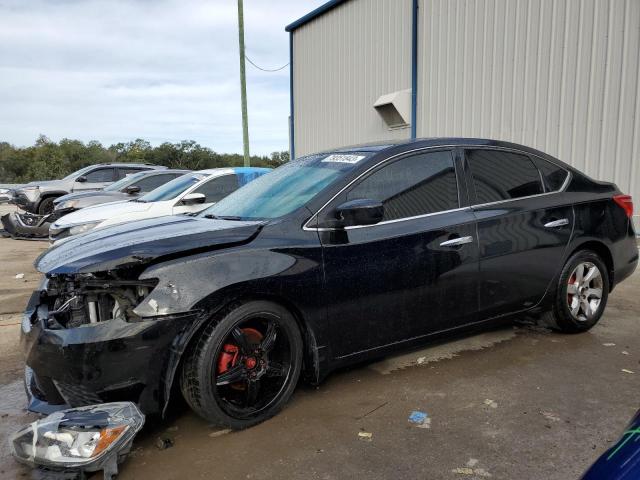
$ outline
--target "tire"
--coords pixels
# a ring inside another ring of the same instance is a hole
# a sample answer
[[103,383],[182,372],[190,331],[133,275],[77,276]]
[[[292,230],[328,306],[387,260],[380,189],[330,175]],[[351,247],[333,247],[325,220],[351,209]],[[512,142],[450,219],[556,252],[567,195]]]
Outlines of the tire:
[[[589,330],[599,321],[605,309],[608,298],[609,288],[608,270],[604,262],[595,252],[588,250],[581,250],[571,256],[564,266],[559,278],[552,309],[541,316],[542,323],[551,328],[566,333],[581,333]],[[578,267],[582,266],[582,282],[580,282]],[[593,266],[597,271],[592,272]],[[587,277],[591,274],[591,281]],[[584,285],[587,280],[589,285]],[[598,290],[600,296],[598,300]]]
[[216,425],[236,430],[248,428],[273,417],[284,407],[295,389],[302,367],[303,341],[296,321],[292,314],[282,306],[266,301],[251,301],[246,303],[232,305],[221,313],[213,317],[187,353],[180,374],[180,388],[187,403],[199,416]]
[[38,214],[43,215],[47,215],[53,212],[54,208],[54,201],[55,197],[47,197],[41,201],[38,207]]

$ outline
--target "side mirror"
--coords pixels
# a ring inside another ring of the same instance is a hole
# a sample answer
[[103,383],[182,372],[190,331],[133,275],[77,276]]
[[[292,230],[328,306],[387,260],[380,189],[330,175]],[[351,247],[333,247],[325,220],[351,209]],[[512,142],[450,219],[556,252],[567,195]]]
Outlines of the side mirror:
[[140,186],[136,185],[130,185],[124,189],[124,193],[131,195],[139,193],[141,190]]
[[364,225],[371,225],[379,223],[382,219],[384,214],[384,207],[381,202],[369,199],[356,199],[344,203],[337,207],[335,211],[336,217],[340,222],[342,227]]
[[83,175],[76,178],[76,182],[82,183],[87,182],[87,177]]
[[206,203],[205,202],[206,198],[204,194],[200,193],[191,193],[187,195],[180,201],[181,205],[187,206]]

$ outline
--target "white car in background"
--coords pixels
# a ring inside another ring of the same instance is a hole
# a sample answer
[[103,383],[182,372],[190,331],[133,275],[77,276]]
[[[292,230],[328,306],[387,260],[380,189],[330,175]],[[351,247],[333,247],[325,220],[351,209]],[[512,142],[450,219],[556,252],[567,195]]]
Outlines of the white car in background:
[[196,213],[210,206],[252,180],[270,171],[270,168],[259,168],[245,167],[243,168],[224,168],[201,170],[183,175],[133,200],[108,203],[85,208],[61,217],[50,226],[49,237],[52,242],[57,242],[66,238],[100,228],[132,221],[164,216],[188,213]]

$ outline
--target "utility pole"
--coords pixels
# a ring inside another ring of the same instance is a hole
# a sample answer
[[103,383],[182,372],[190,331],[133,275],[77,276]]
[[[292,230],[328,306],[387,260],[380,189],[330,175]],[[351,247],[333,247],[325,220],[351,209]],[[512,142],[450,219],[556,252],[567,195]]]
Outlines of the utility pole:
[[239,36],[240,71],[241,93],[242,123],[243,121],[243,138],[244,160],[244,166],[246,167],[250,166],[249,138],[248,127],[247,100],[246,87],[245,64],[244,26],[243,9],[243,0],[238,0],[238,14]]

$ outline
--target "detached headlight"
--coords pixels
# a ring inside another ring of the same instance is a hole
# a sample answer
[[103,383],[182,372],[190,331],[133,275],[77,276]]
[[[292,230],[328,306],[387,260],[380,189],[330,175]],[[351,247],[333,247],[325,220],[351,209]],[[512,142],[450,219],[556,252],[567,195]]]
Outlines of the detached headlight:
[[88,223],[71,227],[69,231],[71,235],[75,235],[84,233],[96,227],[100,222],[90,222],[92,223]]
[[56,412],[23,428],[11,437],[12,453],[17,460],[28,465],[60,470],[77,469],[83,472],[92,472],[104,469],[105,479],[117,473],[118,459],[129,452],[134,437],[144,425],[144,417],[135,404],[128,402],[116,402],[70,409]]
[[55,204],[54,210],[58,210],[76,208],[79,202],[78,200],[68,200]]

